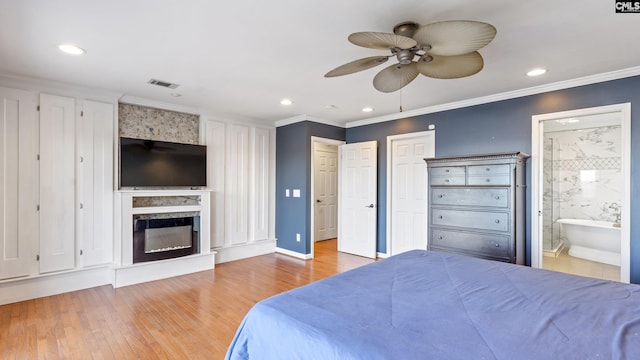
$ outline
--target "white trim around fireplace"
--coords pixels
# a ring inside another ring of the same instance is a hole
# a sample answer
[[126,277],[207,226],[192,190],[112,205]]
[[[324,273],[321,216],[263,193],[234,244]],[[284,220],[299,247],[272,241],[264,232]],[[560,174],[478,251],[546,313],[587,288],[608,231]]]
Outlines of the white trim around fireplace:
[[[113,287],[119,287],[207,270],[213,269],[215,265],[215,252],[210,251],[210,190],[122,190],[116,192],[116,208],[120,212],[116,217],[117,225],[115,229],[119,230],[121,241],[116,241]],[[142,214],[175,213],[173,212],[198,212],[200,217],[200,228],[199,245],[200,253],[183,257],[135,264],[133,262],[133,214]],[[184,205],[148,207],[133,207],[134,198],[143,197],[175,197],[177,196],[199,196],[200,202],[196,205]]]

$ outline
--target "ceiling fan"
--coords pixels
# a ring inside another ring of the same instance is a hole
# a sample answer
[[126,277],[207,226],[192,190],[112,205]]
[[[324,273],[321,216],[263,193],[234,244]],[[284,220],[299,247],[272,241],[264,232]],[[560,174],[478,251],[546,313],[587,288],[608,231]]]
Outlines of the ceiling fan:
[[387,93],[396,91],[408,84],[420,74],[429,77],[443,79],[461,78],[475,74],[483,68],[483,58],[477,51],[492,41],[496,34],[495,26],[482,22],[463,20],[455,20],[432,23],[424,26],[409,21],[398,24],[393,28],[393,34],[378,32],[357,32],[349,35],[348,40],[353,44],[367,48],[391,51],[391,55],[376,56],[359,59],[340,66],[326,73],[324,77],[335,77],[354,73],[374,67],[387,61],[391,57],[395,56],[398,62],[382,70],[374,77],[373,84],[377,90]]

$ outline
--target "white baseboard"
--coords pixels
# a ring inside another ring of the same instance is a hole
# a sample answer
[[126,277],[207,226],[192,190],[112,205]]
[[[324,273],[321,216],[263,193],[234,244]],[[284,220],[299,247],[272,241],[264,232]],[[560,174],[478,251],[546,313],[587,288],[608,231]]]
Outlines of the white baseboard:
[[183,257],[135,264],[111,269],[114,273],[113,285],[115,288],[151,281],[202,271],[214,269],[215,263],[215,253],[197,254]]
[[388,257],[390,256],[386,253],[377,252],[376,256],[377,258],[381,258],[383,259]]
[[290,250],[277,247],[275,252],[285,255],[293,257],[300,259],[307,260],[312,259],[312,255],[310,254],[304,254],[297,252],[292,251]]
[[251,257],[273,253],[276,251],[276,239],[272,240],[267,240],[257,241],[252,243],[228,247],[216,248],[212,250],[217,251],[216,259],[216,263],[221,263],[238,260]]
[[112,284],[113,272],[111,268],[107,266],[99,267],[69,271],[60,273],[40,275],[32,277],[3,281],[0,285],[0,305],[60,294],[99,286]]

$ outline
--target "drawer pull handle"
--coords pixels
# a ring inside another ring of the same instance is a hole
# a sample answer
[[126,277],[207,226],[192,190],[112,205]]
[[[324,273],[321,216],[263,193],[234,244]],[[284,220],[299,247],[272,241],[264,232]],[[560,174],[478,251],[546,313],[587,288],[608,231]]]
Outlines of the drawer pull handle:
[[488,183],[491,181],[488,177],[486,180],[487,184]]
[[445,195],[442,194],[438,195],[438,198],[443,198],[444,196]]
[[499,218],[498,220],[497,218],[495,221],[496,224],[499,224],[500,222]]
[[448,169],[446,169],[445,172],[447,172],[447,173],[451,171]]
[[486,168],[486,171],[490,171],[490,168]]
[[500,200],[500,196],[496,195],[495,198],[496,200]]
[[443,216],[441,215],[437,217],[439,218],[437,219],[443,219]]
[[443,236],[438,236],[438,239],[441,240],[443,239]]
[[449,179],[445,179],[445,182],[448,183],[451,181]]
[[496,242],[495,247],[499,247],[501,246],[497,243]]

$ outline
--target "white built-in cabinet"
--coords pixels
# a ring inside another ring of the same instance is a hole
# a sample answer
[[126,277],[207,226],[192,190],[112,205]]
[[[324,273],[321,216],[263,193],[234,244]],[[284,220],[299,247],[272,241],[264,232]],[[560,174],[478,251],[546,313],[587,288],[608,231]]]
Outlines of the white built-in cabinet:
[[39,183],[40,203],[39,273],[72,269],[75,265],[75,165],[75,98],[41,94],[40,101],[40,177]]
[[211,247],[217,251],[216,262],[223,262],[275,251],[274,206],[275,172],[275,129],[250,125],[225,123],[210,120],[205,122],[205,141],[208,148],[208,184],[212,191],[211,208]]
[[80,261],[78,265],[85,267],[106,264],[110,264],[113,260],[113,200],[114,178],[113,174],[114,162],[114,106],[110,103],[97,102],[85,100],[82,107],[79,128],[78,155],[78,185],[77,192],[79,196],[78,202],[79,214],[77,218],[78,239],[77,243],[80,248],[78,253]]
[[0,125],[2,129],[0,136],[0,256],[0,282],[4,279],[36,277],[41,274],[75,270],[98,265],[111,264],[113,260],[113,181],[114,103],[92,101],[77,97],[62,96],[0,88]]
[[0,87],[0,245],[0,279],[6,279],[22,277],[29,275],[35,265],[36,253],[34,246],[37,240],[38,232],[38,216],[37,205],[38,201],[37,180],[38,163],[37,156],[37,94],[24,91]]

